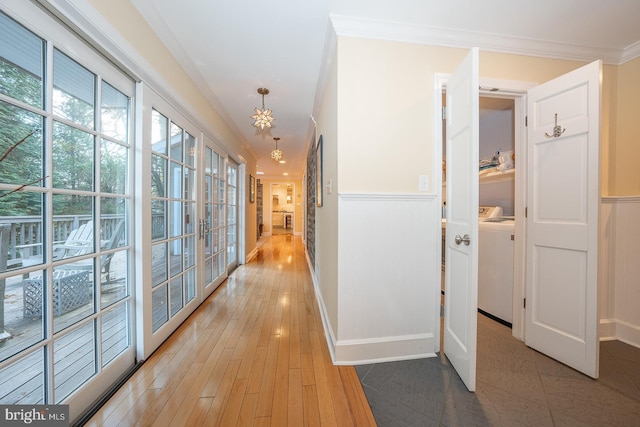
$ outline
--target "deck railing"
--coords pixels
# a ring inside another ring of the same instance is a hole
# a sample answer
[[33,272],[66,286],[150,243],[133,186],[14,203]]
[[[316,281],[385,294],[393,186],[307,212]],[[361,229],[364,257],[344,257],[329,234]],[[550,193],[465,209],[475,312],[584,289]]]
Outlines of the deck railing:
[[[7,268],[10,269],[14,268],[22,263],[20,246],[32,245],[31,251],[31,255],[42,254],[42,245],[44,232],[42,216],[2,216],[0,219],[0,224],[11,224],[11,229],[9,239],[7,259]],[[93,219],[91,215],[60,215],[54,217],[52,227],[54,242],[64,242],[72,231],[77,228]],[[101,218],[101,240],[106,240],[111,234],[117,223],[122,217],[122,215],[103,215]]]

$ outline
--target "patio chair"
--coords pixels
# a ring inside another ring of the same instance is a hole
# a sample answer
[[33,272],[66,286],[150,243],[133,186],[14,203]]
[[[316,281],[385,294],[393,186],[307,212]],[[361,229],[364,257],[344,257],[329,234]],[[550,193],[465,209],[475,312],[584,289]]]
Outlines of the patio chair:
[[[120,219],[116,224],[109,239],[101,242],[101,248],[104,252],[118,247],[124,234],[125,223],[125,219]],[[93,270],[93,259],[86,259],[66,264],[57,266],[56,269],[61,270]],[[106,280],[110,281],[110,264],[114,255],[113,251],[101,257],[101,272],[106,275]],[[76,253],[71,255],[67,255],[63,257],[76,256],[84,254],[82,253]],[[73,245],[66,249],[67,250],[73,250]],[[89,248],[93,248],[90,244]]]
[[[93,220],[88,222],[71,231],[64,242],[54,242],[53,249],[53,261],[85,254],[93,251]],[[16,248],[20,251],[23,267],[37,265],[43,263],[43,254],[33,254],[34,249],[42,246],[42,243],[33,243],[35,244],[17,245]]]

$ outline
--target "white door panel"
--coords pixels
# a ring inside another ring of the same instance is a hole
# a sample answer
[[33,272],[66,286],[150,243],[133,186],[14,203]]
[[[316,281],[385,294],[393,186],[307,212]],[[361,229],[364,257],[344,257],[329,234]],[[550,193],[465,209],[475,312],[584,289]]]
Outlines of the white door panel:
[[[478,245],[478,148],[479,126],[478,49],[473,48],[447,83],[447,126],[446,130],[447,184],[447,224],[445,254],[445,294],[444,351],[470,392],[475,390],[476,372],[477,311]],[[456,241],[456,236],[468,238],[468,243]]]
[[592,377],[598,377],[597,250],[598,214],[600,191],[600,152],[600,86],[601,62],[595,62],[530,90],[528,96],[529,125],[528,134],[528,193],[526,290],[526,344]]

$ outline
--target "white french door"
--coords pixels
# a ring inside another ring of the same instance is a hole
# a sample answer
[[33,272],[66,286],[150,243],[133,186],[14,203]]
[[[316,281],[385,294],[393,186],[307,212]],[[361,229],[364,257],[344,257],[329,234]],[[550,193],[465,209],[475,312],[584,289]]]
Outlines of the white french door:
[[445,305],[444,328],[444,352],[469,390],[474,392],[476,376],[477,308],[478,263],[478,172],[479,110],[478,61],[479,53],[477,48],[473,48],[447,83],[446,100],[447,118],[446,122],[447,194],[447,225],[445,251]]
[[201,302],[196,279],[200,275],[196,261],[198,233],[197,219],[197,188],[196,184],[200,131],[182,114],[147,86],[143,86],[141,102],[145,105],[142,121],[142,146],[137,165],[140,204],[138,237],[140,244],[139,256],[141,267],[138,277],[137,292],[141,309],[138,315],[138,353],[140,359],[144,359],[172,333]]
[[133,248],[130,234],[133,197],[132,175],[134,82],[60,23],[29,1],[6,0],[0,6],[0,156],[4,157],[0,171],[0,223],[11,235],[1,257],[5,259],[0,275],[0,404],[69,404],[72,422],[135,364],[132,322],[135,306],[131,287]]
[[529,90],[528,97],[528,193],[526,285],[526,344],[594,378],[598,378],[598,357],[599,353],[597,288],[598,218],[600,194],[600,91],[601,63],[597,61]]
[[238,221],[239,217],[238,212],[239,190],[238,184],[239,180],[238,173],[239,165],[229,158],[227,164],[227,270],[230,271],[237,267],[238,263]]
[[204,297],[214,291],[217,286],[224,280],[226,271],[226,246],[225,242],[226,232],[226,161],[220,150],[209,138],[204,137],[204,170],[202,174],[203,201],[199,235],[200,237],[203,256],[204,274]]

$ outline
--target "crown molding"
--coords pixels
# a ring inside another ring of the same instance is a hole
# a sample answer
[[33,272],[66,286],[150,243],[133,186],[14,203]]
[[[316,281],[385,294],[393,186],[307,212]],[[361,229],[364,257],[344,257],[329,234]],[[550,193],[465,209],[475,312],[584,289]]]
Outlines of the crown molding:
[[332,24],[338,36],[356,37],[441,46],[465,48],[478,47],[482,50],[489,51],[547,58],[590,62],[599,59],[608,64],[618,65],[640,56],[640,41],[624,49],[611,49],[607,48],[549,41],[490,33],[469,31],[387,21],[337,15],[331,15]]

